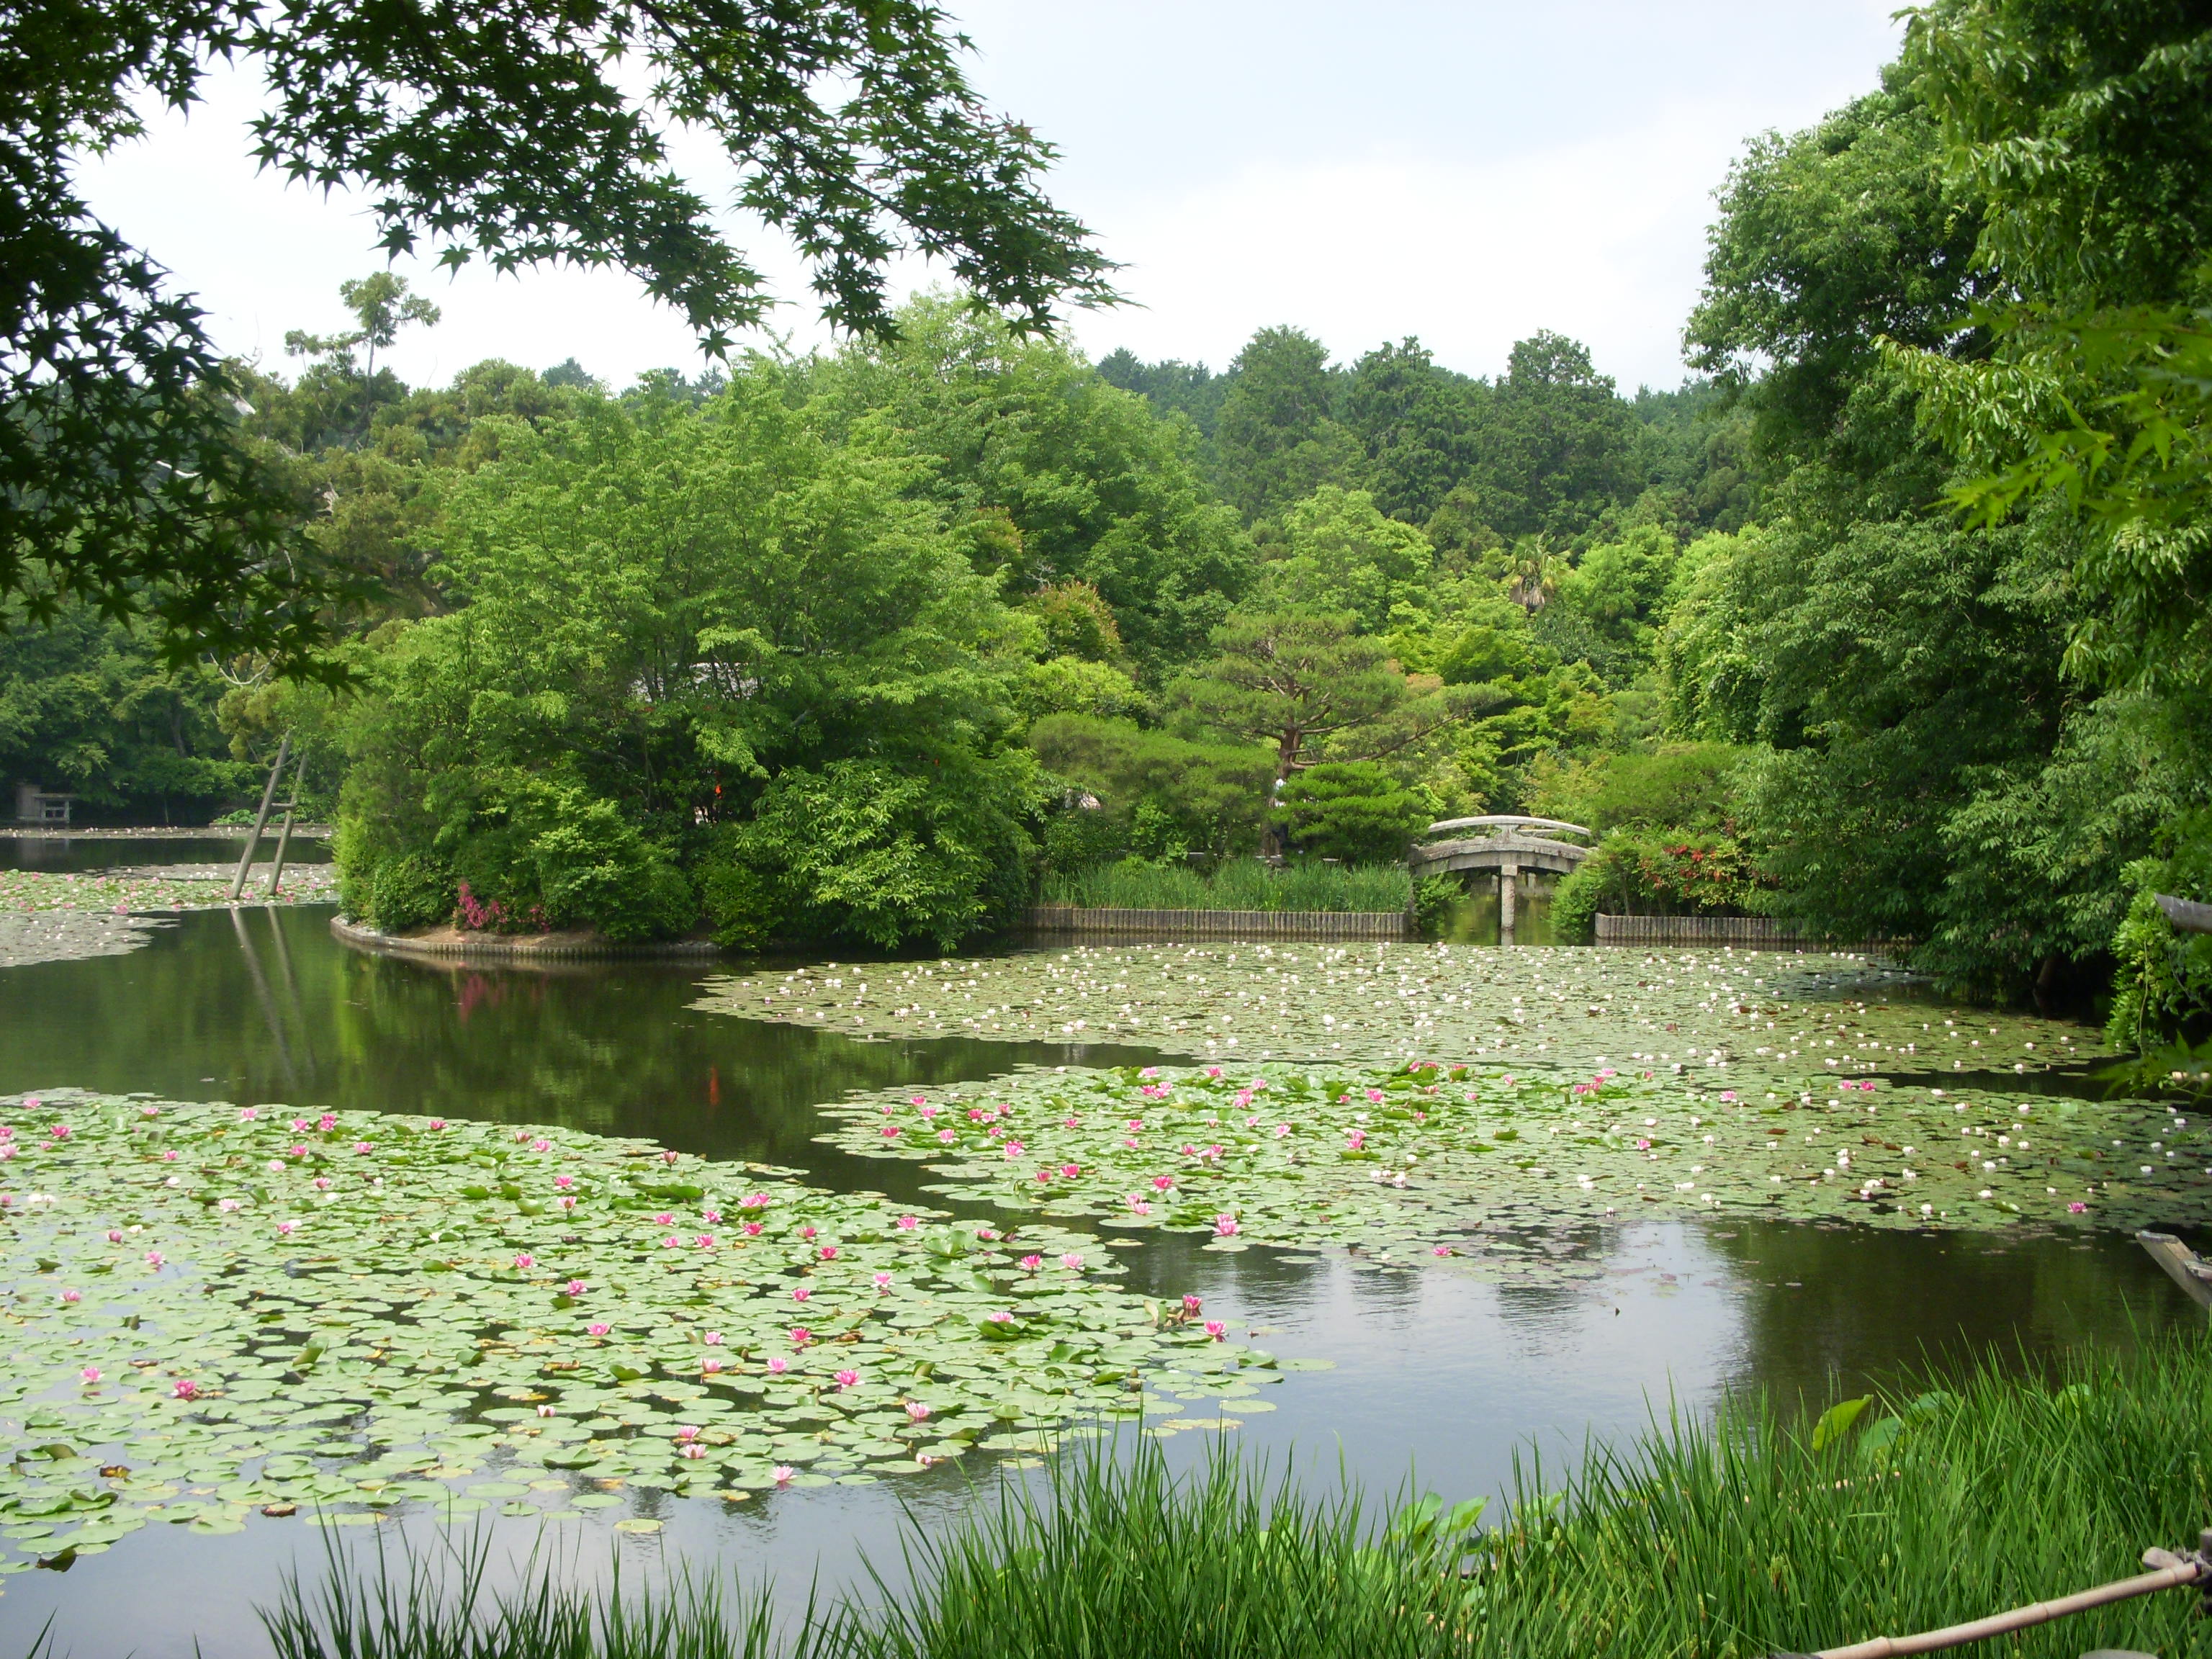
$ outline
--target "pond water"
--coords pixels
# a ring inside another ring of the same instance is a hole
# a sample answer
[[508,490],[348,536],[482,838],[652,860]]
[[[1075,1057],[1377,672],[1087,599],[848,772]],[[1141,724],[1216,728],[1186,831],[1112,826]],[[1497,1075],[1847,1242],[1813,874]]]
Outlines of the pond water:
[[[1674,1405],[1704,1413],[1729,1391],[1754,1389],[1814,1405],[1930,1358],[1991,1350],[2003,1364],[2030,1364],[2072,1342],[2123,1344],[2189,1313],[2181,1297],[2123,1234],[1936,1232],[1814,1221],[1626,1217],[1585,1221],[1527,1242],[1535,1267],[1504,1279],[1394,1267],[1341,1250],[1212,1249],[1194,1234],[1150,1234],[1117,1254],[1139,1294],[1196,1296],[1255,1346],[1327,1369],[1295,1369],[1259,1403],[1219,1402],[1240,1442],[1332,1481],[1338,1468],[1382,1490],[1412,1479],[1450,1498],[1498,1490],[1528,1450],[1570,1462],[1586,1437],[1629,1434]],[[710,971],[691,965],[615,963],[555,971],[421,965],[347,951],[329,936],[326,908],[187,914],[130,955],[0,969],[0,1094],[65,1086],[195,1100],[441,1115],[647,1138],[682,1152],[792,1166],[820,1187],[937,1205],[924,1165],[841,1149],[818,1106],[854,1091],[940,1088],[1023,1069],[1159,1064],[1201,1051],[1190,1037],[1109,1042],[896,1033],[873,1040],[703,1006]],[[261,1651],[251,1607],[272,1598],[285,1569],[320,1571],[322,1533],[255,1515],[238,1536],[152,1525],[59,1571],[0,1578],[0,1645],[26,1646],[49,1615],[64,1650],[153,1656]],[[602,1574],[614,1554],[728,1564],[800,1598],[818,1561],[825,1585],[848,1581],[861,1553],[892,1565],[903,1504],[926,1526],[953,1512],[983,1466],[975,1460],[877,1484],[767,1493],[738,1505],[648,1491],[559,1528],[584,1577]],[[519,1559],[549,1522],[483,1520]],[[661,1520],[658,1534],[617,1536],[606,1524],[628,1512]],[[1201,1457],[1215,1434],[1187,1431],[1168,1443],[1178,1459]],[[411,1512],[386,1527],[431,1533],[433,1522]],[[2004,1073],[2004,1087],[2033,1093],[2028,1075]],[[1553,1250],[1576,1271],[1543,1271]],[[1899,1076],[1927,1064],[1897,1054]]]
[[[244,847],[244,836],[150,832],[125,836],[0,836],[0,870],[67,872],[204,864],[234,867]],[[287,863],[322,864],[331,860],[330,842],[324,837],[295,833],[287,848]],[[276,830],[272,826],[258,851],[256,859],[264,865],[273,858]]]

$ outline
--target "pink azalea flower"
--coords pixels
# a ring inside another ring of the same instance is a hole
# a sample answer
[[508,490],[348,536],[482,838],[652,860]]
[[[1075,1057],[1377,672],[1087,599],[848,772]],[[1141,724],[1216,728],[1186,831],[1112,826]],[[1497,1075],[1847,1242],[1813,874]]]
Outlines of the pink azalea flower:
[[587,1334],[596,1338],[603,1338],[608,1335],[611,1330],[611,1325],[605,1322],[593,1322],[586,1326]]
[[834,1379],[840,1390],[848,1389],[856,1385],[860,1378],[856,1370],[847,1369],[836,1371],[834,1375]]

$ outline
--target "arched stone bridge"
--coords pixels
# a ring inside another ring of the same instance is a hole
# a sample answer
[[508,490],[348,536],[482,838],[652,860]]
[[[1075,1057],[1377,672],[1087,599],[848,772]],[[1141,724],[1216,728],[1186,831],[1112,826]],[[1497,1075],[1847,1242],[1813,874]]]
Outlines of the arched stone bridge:
[[1426,876],[1474,871],[1496,873],[1499,879],[1501,935],[1509,941],[1515,927],[1521,873],[1524,869],[1566,875],[1590,855],[1590,848],[1555,838],[1566,833],[1589,838],[1592,833],[1584,827],[1548,818],[1495,814],[1433,823],[1424,834],[1425,838],[1469,831],[1448,840],[1416,842],[1408,850],[1409,872],[1416,881]]

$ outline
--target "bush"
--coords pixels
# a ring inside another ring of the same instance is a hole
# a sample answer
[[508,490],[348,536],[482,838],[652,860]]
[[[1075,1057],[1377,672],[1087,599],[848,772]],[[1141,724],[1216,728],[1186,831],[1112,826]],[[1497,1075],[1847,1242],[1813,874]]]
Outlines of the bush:
[[434,857],[421,854],[410,854],[384,860],[375,867],[368,881],[368,896],[362,918],[385,932],[398,932],[442,923],[452,919],[455,907],[456,883],[452,869]]
[[750,821],[725,827],[702,876],[717,939],[753,946],[770,937],[848,938],[888,950],[922,939],[945,951],[978,933],[1014,921],[1027,897],[1035,846],[1024,823],[1042,793],[1031,756],[1017,750],[992,758],[952,755],[924,778],[877,761],[838,761],[819,770],[787,769],[765,791]]
[[1048,771],[1096,794],[1116,817],[1127,822],[1140,804],[1147,803],[1173,822],[1185,847],[1219,859],[1255,847],[1276,773],[1273,751],[1261,746],[1197,743],[1141,730],[1128,723],[1060,714],[1039,720],[1030,730],[1030,745]]
[[1558,937],[1565,943],[1590,943],[1598,913],[1656,915],[1741,914],[1766,908],[1766,885],[1745,849],[1729,837],[1709,835],[1686,837],[1644,830],[1618,830],[1605,838],[1589,858],[1562,881],[1553,897],[1550,915]]
[[1433,874],[1412,884],[1412,906],[1416,933],[1421,938],[1435,938],[1441,933],[1445,921],[1467,891],[1456,876]]
[[1046,823],[1042,848],[1048,869],[1054,872],[1071,872],[1091,869],[1120,858],[1129,849],[1128,826],[1121,817],[1100,808],[1072,807],[1056,813]]
[[1384,863],[1404,859],[1410,840],[1431,819],[1429,804],[1400,782],[1383,767],[1371,761],[1319,764],[1292,775],[1280,796],[1296,841],[1307,853],[1350,862]]

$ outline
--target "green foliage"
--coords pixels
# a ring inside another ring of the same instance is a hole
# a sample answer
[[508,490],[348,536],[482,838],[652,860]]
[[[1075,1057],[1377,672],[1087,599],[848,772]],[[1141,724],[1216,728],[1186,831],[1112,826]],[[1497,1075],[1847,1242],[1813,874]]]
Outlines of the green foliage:
[[2161,1045],[2203,1039],[2212,1026],[2212,934],[2179,933],[2154,902],[2160,893],[2202,902],[2212,896],[2212,811],[2200,808],[2178,815],[2167,830],[2167,857],[2144,859],[2129,870],[2137,890],[2112,941],[2117,964],[2106,1036],[2116,1048],[2143,1054]]
[[1427,876],[1412,883],[1411,908],[1417,935],[1425,938],[1435,938],[1442,930],[1448,918],[1465,895],[1465,889],[1458,878],[1451,876]]
[[1772,908],[1755,862],[1739,841],[1726,836],[1624,827],[1607,835],[1592,854],[1561,882],[1552,902],[1551,920],[1560,938],[1571,943],[1589,943],[1593,937],[1598,914],[1664,915],[1739,915]]
[[189,823],[204,820],[222,802],[246,795],[266,772],[232,757],[219,721],[223,680],[204,663],[170,668],[143,629],[103,618],[86,604],[72,602],[44,627],[27,626],[22,614],[0,617],[0,779],[27,781],[76,794],[83,808]]
[[1350,863],[1382,863],[1403,859],[1411,839],[1433,817],[1431,805],[1382,765],[1369,761],[1312,766],[1292,776],[1280,793],[1279,799],[1296,842],[1310,855],[1334,858]]
[[1087,808],[1070,806],[1048,816],[1041,841],[1047,874],[1079,872],[1118,859],[1130,849],[1131,826],[1127,817],[1097,806]]
[[457,881],[451,866],[427,854],[414,853],[386,860],[374,866],[367,881],[367,899],[353,913],[385,932],[403,932],[446,922],[453,917],[456,905]]
[[1412,526],[1383,516],[1368,494],[1326,484],[1284,510],[1279,526],[1282,554],[1262,570],[1262,603],[1279,609],[1353,613],[1363,633],[1379,634],[1387,631],[1400,607],[1425,597],[1433,550],[1426,538]]
[[719,941],[755,946],[769,936],[853,940],[886,950],[920,941],[946,951],[976,933],[1012,923],[1025,899],[1034,847],[1025,824],[1042,801],[1033,760],[1024,750],[1009,750],[988,761],[958,761],[928,775],[903,774],[881,761],[837,760],[819,769],[786,768],[763,793],[753,818],[720,830],[701,882]]
[[[1030,743],[1048,772],[1095,795],[1105,806],[1103,813],[1078,811],[1060,815],[1054,823],[1079,818],[1084,846],[1117,851],[1127,845],[1135,811],[1148,805],[1164,817],[1183,845],[1218,858],[1251,848],[1264,821],[1270,792],[1276,775],[1273,755],[1254,745],[1195,742],[1115,721],[1060,715],[1039,720],[1030,732]],[[1057,852],[1051,854],[1054,869],[1066,868]]]
[[[744,202],[807,247],[829,319],[865,332],[895,332],[884,298],[886,264],[908,246],[937,254],[980,300],[1044,330],[1062,301],[1104,302],[1109,264],[1037,188],[1053,151],[1027,127],[990,114],[968,86],[941,15],[927,6],[808,0],[763,30],[748,15],[615,4],[584,12],[465,5],[398,32],[355,5],[311,3],[278,11],[229,3],[155,12],[112,3],[7,13],[0,51],[23,78],[0,126],[8,235],[0,253],[0,597],[24,595],[38,621],[72,594],[116,615],[147,611],[173,662],[205,650],[267,650],[294,673],[330,672],[315,655],[331,637],[326,603],[356,590],[297,533],[306,507],[285,472],[238,441],[233,377],[210,347],[197,307],[167,291],[159,267],[93,217],[74,186],[74,159],[139,134],[145,106],[187,107],[216,60],[248,63],[271,90],[254,131],[257,159],[293,179],[368,192],[380,246],[394,255],[428,244],[449,267],[478,256],[502,271],[544,262],[622,265],[684,316],[713,354],[768,313],[771,296],[665,152],[670,123],[712,136],[744,181]],[[404,309],[371,277],[357,305],[368,341]],[[613,65],[641,61],[659,66],[635,92]]]
[[1364,467],[1358,438],[1332,417],[1336,379],[1322,343],[1293,327],[1260,329],[1232,362],[1214,432],[1223,494],[1250,521],[1270,517],[1326,483],[1358,487]]
[[[1198,470],[1189,428],[1159,417],[1143,398],[1109,384],[1069,348],[1048,340],[1020,340],[1007,325],[961,302],[937,296],[918,301],[900,312],[898,340],[854,344],[835,358],[803,364],[793,373],[793,395],[818,394],[830,433],[858,442],[892,442],[928,463],[907,486],[963,534],[971,562],[1010,595],[1029,594],[1056,652],[1115,660],[1103,637],[1107,624],[1150,677],[1196,651],[1249,580],[1250,546],[1231,512],[1209,498]],[[1090,628],[1077,626],[1070,607],[1087,605],[1069,585],[1087,585],[1106,610]]]
[[1256,859],[1228,859],[1203,874],[1180,862],[1165,864],[1145,858],[1132,858],[1073,872],[1048,872],[1043,887],[1043,903],[1094,908],[1316,912],[1396,912],[1407,909],[1413,892],[1403,862],[1365,866],[1323,863],[1319,858],[1297,858],[1278,870]]
[[1737,781],[1747,751],[1725,743],[1663,743],[1650,752],[1601,754],[1583,763],[1555,769],[1544,776],[1534,796],[1531,808],[1538,814],[1582,824],[1601,836],[1621,827],[1711,831],[1733,824],[1741,810]]

